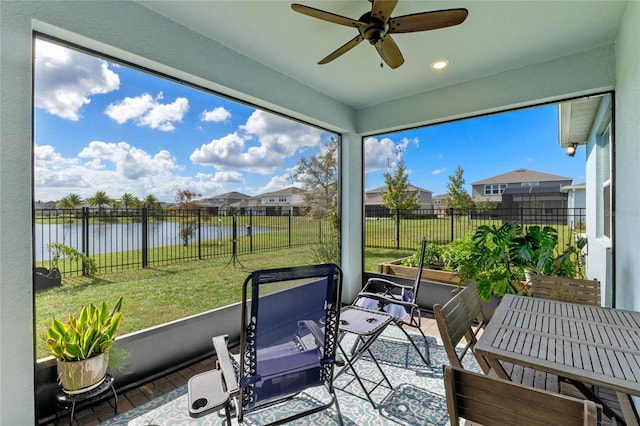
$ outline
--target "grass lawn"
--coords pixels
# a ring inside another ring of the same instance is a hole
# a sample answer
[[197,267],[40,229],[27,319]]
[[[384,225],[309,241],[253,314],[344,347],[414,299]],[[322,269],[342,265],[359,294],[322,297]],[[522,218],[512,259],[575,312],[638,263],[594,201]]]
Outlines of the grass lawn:
[[[71,313],[78,315],[83,305],[90,303],[99,304],[106,301],[110,309],[120,296],[124,296],[122,311],[124,319],[120,334],[128,333],[237,302],[241,299],[242,284],[249,273],[254,270],[272,268],[279,264],[289,266],[310,264],[311,252],[309,246],[266,252],[258,252],[237,257],[244,267],[235,269],[229,263],[229,258],[215,258],[199,261],[187,261],[145,269],[136,269],[100,274],[90,277],[64,277],[63,286],[36,293],[36,343],[37,359],[48,355],[42,338],[53,317],[64,320]],[[367,271],[377,272],[377,263],[407,256],[412,252],[383,249],[368,249],[365,254]]]

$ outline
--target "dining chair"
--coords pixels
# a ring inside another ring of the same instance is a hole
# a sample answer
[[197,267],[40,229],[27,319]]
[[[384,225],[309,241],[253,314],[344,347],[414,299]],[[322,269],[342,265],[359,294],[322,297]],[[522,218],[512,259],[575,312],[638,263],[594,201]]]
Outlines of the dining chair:
[[532,297],[541,298],[574,303],[601,306],[600,283],[598,280],[588,280],[563,277],[550,276],[542,274],[536,274],[531,281]]
[[[413,285],[400,284],[387,279],[376,277],[370,278],[355,299],[353,305],[373,310],[384,311],[394,316],[394,324],[400,329],[417,352],[426,366],[431,367],[430,362],[428,341],[421,327],[421,314],[417,300],[423,271],[426,242],[426,237],[422,236],[419,258],[419,264]],[[424,343],[424,354],[417,345],[404,327],[405,326],[417,329],[421,335]]]
[[[475,283],[471,280],[443,306],[439,304],[434,304],[434,314],[447,356],[451,365],[458,368],[463,368],[463,360],[468,353],[472,353],[482,371],[486,374],[496,376],[499,372],[493,371],[485,358],[474,353],[474,349],[479,335],[484,328],[486,320],[482,312],[481,300],[478,294]],[[501,367],[513,382],[538,388],[553,392],[558,392],[560,388],[558,376],[507,362],[501,362]]]
[[594,426],[600,424],[602,416],[602,406],[591,401],[579,399],[522,385],[506,380],[476,373],[444,364],[443,369],[447,407],[451,426],[459,426],[460,418],[487,426],[521,425],[536,426],[545,426],[551,424],[567,426]]
[[342,272],[337,265],[326,264],[254,271],[246,278],[243,287],[240,346],[239,354],[231,355],[227,350],[227,336],[214,336],[213,343],[218,358],[217,369],[194,375],[188,382],[189,413],[193,417],[200,417],[213,411],[224,410],[228,426],[234,409],[238,423],[242,423],[245,414],[267,407],[277,413],[277,403],[287,401],[302,391],[312,388],[324,388],[328,396],[305,410],[289,412],[280,416],[269,414],[270,424],[282,424],[334,406],[341,425],[342,419],[333,384],[333,377],[339,328]]

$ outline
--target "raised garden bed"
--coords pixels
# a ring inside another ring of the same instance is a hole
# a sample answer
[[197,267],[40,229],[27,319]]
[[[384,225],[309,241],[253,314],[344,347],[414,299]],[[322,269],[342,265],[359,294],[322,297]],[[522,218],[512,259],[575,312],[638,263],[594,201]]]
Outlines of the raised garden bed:
[[[415,279],[417,272],[417,268],[415,267],[405,266],[401,264],[404,258],[391,261],[387,263],[378,263],[378,273],[398,276]],[[456,285],[460,285],[460,278],[456,273],[449,271],[423,268],[421,279],[425,281],[429,281]]]

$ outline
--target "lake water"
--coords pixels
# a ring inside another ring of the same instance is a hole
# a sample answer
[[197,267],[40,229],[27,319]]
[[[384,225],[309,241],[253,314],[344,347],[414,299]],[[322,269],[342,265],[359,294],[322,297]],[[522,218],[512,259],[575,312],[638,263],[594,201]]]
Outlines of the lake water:
[[[90,224],[87,233],[90,255],[142,249],[142,223],[123,223],[105,224]],[[82,250],[82,224],[34,224],[35,252],[35,261],[48,260],[49,256],[48,244],[52,242],[59,242],[77,249]],[[184,224],[177,222],[148,222],[148,248],[176,245],[182,243],[181,230]],[[188,243],[198,242],[199,236],[202,242],[225,238],[232,238],[233,229],[231,225],[216,225],[202,224],[199,231],[195,229]],[[237,226],[236,237],[247,236],[247,228],[243,226]],[[266,228],[253,227],[252,233],[257,234],[267,232]]]

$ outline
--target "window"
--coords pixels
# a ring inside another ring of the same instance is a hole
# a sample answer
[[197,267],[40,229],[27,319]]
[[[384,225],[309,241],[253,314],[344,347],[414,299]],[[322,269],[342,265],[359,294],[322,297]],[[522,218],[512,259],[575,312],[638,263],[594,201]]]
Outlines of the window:
[[507,187],[507,184],[492,184],[490,185],[484,185],[484,195],[498,195],[502,194]]

